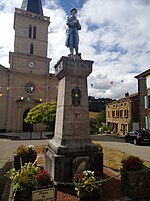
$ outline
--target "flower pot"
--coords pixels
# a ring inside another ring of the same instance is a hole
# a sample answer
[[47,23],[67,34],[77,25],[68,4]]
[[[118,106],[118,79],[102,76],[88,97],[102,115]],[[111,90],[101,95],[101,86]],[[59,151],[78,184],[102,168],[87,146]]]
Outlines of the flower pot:
[[99,189],[95,189],[92,191],[88,192],[84,190],[84,186],[83,188],[81,187],[80,189],[76,190],[77,196],[80,198],[89,197],[99,195],[103,194],[102,193],[102,187],[97,188]]
[[27,190],[17,190],[16,195],[15,193],[14,201],[31,201],[32,192],[33,191],[29,189]]
[[30,163],[28,162],[34,163],[37,157],[37,153],[35,152],[34,152],[24,155],[21,156],[17,155],[14,156],[14,167],[17,171],[18,170],[22,167],[20,166],[24,166],[25,163]]
[[[36,187],[32,189],[24,190],[22,190],[18,189],[14,198],[14,201],[32,201],[36,200],[36,196],[39,200],[43,201],[46,200],[51,200],[55,201],[57,200],[56,197],[57,190],[56,186],[57,188],[57,184],[56,182],[52,182],[52,184],[47,186]],[[45,194],[46,196],[44,199]],[[40,197],[41,195],[41,199]]]
[[121,187],[125,194],[130,197],[134,199],[146,198],[150,197],[150,170],[149,168],[145,168],[139,171],[126,171],[125,169],[121,169]]

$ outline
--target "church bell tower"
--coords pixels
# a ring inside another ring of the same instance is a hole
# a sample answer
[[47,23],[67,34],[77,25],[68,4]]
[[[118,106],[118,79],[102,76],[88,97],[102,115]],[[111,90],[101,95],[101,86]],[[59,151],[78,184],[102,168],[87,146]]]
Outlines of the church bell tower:
[[10,69],[13,71],[28,73],[42,74],[44,75],[49,72],[49,63],[51,59],[47,58],[48,34],[48,27],[50,22],[50,18],[43,15],[43,11],[42,7],[41,0],[23,0],[22,4],[21,9],[15,9],[14,24],[15,35],[14,48],[14,53],[10,52]]
[[37,125],[33,125],[33,127],[27,125],[24,120],[26,116],[30,109],[34,107],[41,102],[45,102],[49,101],[56,100],[57,96],[57,91],[56,87],[58,83],[58,81],[55,76],[49,72],[49,68],[51,59],[47,57],[48,43],[48,29],[50,22],[50,18],[43,15],[43,10],[41,0],[23,0],[20,10],[19,8],[15,8],[14,19],[14,28],[15,32],[14,43],[14,52],[9,52],[9,61],[10,65],[9,74],[9,90],[7,91],[9,99],[7,105],[7,117],[6,130],[9,132],[21,132],[38,131],[42,131],[44,127],[38,127]]

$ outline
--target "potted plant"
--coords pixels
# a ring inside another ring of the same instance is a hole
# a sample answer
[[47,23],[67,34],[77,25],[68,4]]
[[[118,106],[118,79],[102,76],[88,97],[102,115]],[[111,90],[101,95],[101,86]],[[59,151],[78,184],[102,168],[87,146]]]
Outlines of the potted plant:
[[146,198],[150,196],[150,169],[144,166],[143,162],[139,157],[133,156],[132,155],[128,157],[122,159],[121,164],[122,164],[121,173],[121,186],[123,191],[130,197],[134,199],[145,198]]
[[17,170],[19,170],[21,167],[22,166],[26,163],[30,162],[34,163],[37,157],[37,154],[36,149],[34,145],[29,145],[27,146],[21,145],[17,148],[16,153],[14,157],[14,168]]
[[56,182],[53,181],[51,177],[47,170],[42,170],[38,167],[29,162],[30,163],[25,163],[25,165],[20,167],[22,168],[18,170],[14,169],[16,168],[10,169],[7,173],[7,177],[8,177],[12,180],[12,184],[11,186],[14,193],[14,201],[30,201],[32,197],[32,191],[33,191],[44,188],[56,187]]
[[101,182],[102,180],[99,173],[96,171],[92,171],[86,170],[79,174],[74,176],[73,181],[73,182],[75,186],[75,190],[77,194],[77,195],[79,198],[86,197],[94,195],[97,195],[102,193],[102,182]]

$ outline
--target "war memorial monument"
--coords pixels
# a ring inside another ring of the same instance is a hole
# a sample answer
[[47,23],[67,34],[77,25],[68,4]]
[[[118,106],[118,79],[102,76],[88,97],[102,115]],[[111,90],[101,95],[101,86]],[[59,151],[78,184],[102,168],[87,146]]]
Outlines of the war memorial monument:
[[[81,28],[79,21],[76,17],[77,10],[74,7],[71,11],[71,14],[68,18],[67,22],[68,28],[66,38],[66,45],[70,50],[70,54],[67,56],[62,56],[55,66],[55,76],[59,79],[59,84],[57,104],[56,120],[54,137],[49,141],[48,145],[45,149],[45,169],[47,169],[55,180],[63,182],[71,181],[71,178],[76,174],[81,172],[85,170],[97,170],[102,172],[103,166],[103,157],[102,153],[98,151],[98,149],[96,145],[92,143],[90,136],[89,115],[88,95],[87,88],[87,78],[92,71],[93,61],[81,59],[81,54],[78,53],[78,49],[79,39],[78,32]],[[74,55],[74,48],[76,53]]]

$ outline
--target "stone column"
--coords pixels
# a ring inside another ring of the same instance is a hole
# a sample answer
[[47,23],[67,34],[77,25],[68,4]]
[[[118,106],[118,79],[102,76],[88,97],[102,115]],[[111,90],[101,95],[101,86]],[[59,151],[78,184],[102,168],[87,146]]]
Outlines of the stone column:
[[49,141],[48,147],[45,151],[45,168],[48,169],[56,181],[65,181],[70,180],[74,173],[78,168],[75,164],[78,160],[84,162],[86,168],[95,169],[99,169],[98,166],[99,162],[95,160],[99,154],[98,151],[97,146],[92,143],[90,138],[89,115],[88,97],[87,88],[87,77],[92,71],[92,67],[93,61],[77,59],[76,57],[71,57],[73,58],[63,56],[58,62],[55,66],[55,75],[59,80],[59,84],[57,106],[56,120],[54,138]]

